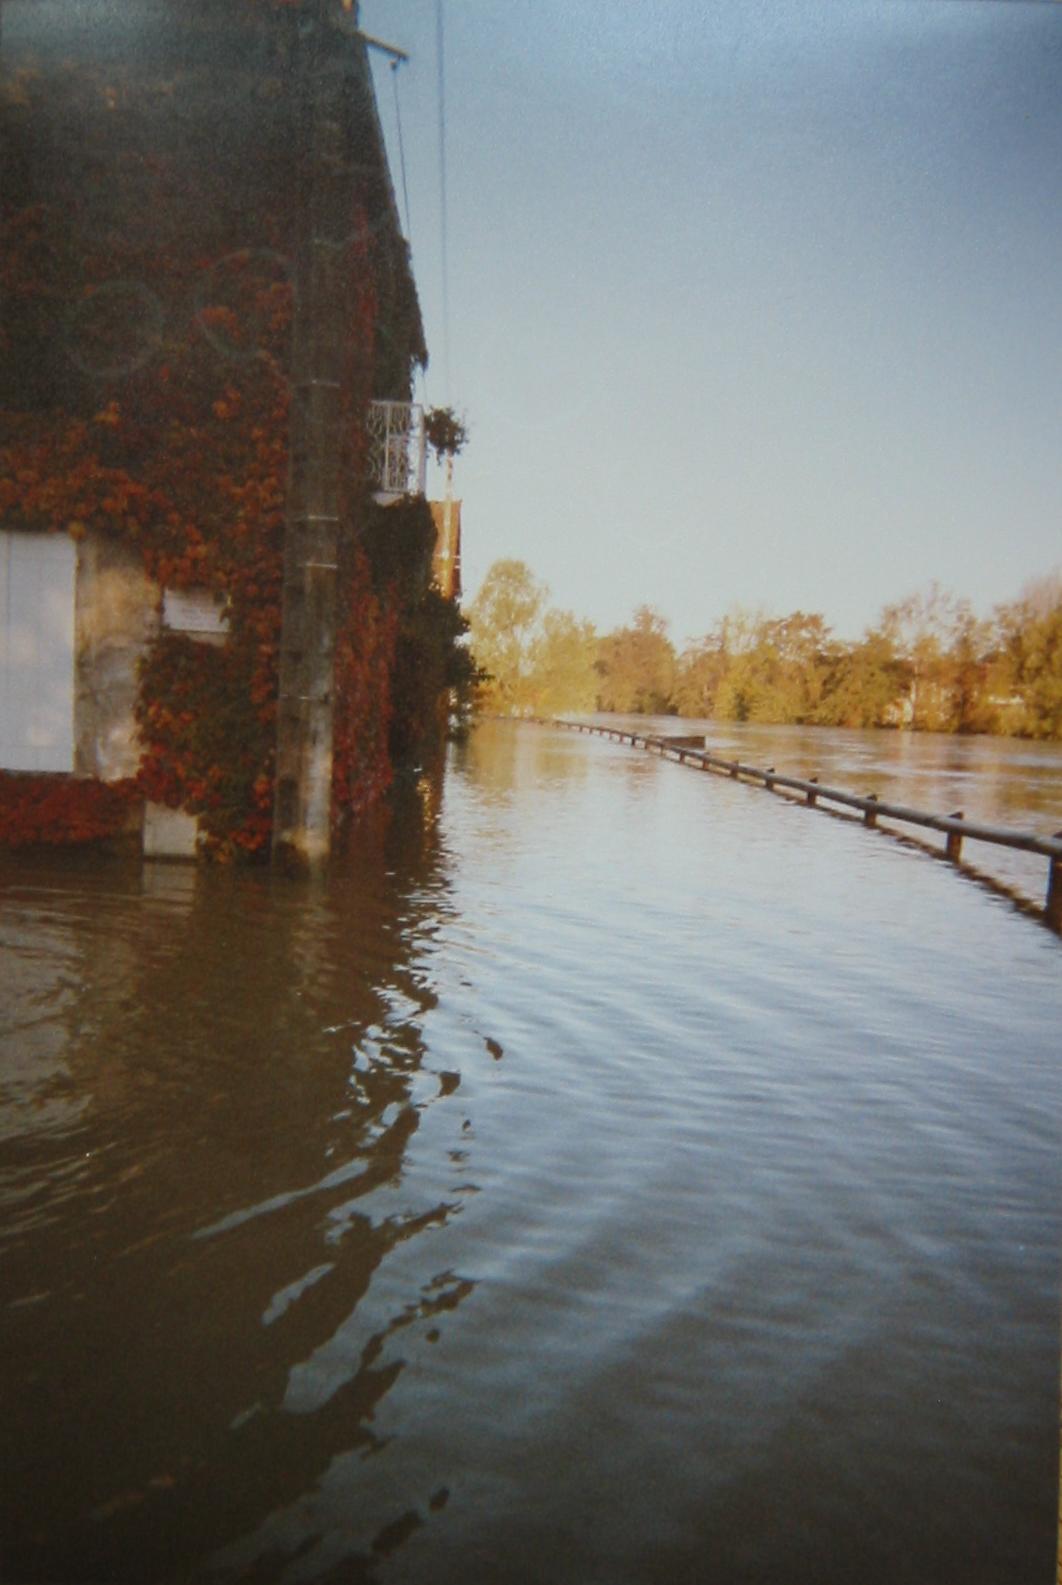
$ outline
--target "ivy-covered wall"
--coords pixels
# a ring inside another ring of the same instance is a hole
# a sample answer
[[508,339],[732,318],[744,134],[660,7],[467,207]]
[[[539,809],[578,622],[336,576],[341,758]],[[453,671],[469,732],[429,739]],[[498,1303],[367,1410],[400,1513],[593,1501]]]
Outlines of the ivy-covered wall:
[[[140,760],[123,791],[196,814],[207,846],[219,856],[265,855],[271,834],[284,546],[288,504],[294,261],[300,246],[290,69],[299,27],[332,14],[322,0],[289,6],[268,0],[192,0],[178,8],[125,0],[108,28],[62,37],[62,25],[34,28],[30,6],[13,31],[6,16],[0,107],[5,134],[0,213],[6,244],[0,268],[0,523],[95,543],[102,537],[135,550],[155,588],[210,590],[229,615],[229,637],[216,647],[161,628],[143,656],[134,706]],[[455,667],[460,620],[431,615],[424,503],[381,510],[372,505],[360,475],[365,404],[371,396],[407,397],[413,363],[426,357],[406,246],[396,228],[371,97],[353,105],[347,134],[365,143],[364,174],[344,244],[355,287],[344,355],[342,616],[335,656],[333,810],[337,822],[368,807],[392,781],[396,756],[417,753],[436,703],[427,693]],[[62,796],[97,813],[65,821],[70,833],[99,832],[100,793],[83,788]],[[40,840],[52,832],[38,798]]]

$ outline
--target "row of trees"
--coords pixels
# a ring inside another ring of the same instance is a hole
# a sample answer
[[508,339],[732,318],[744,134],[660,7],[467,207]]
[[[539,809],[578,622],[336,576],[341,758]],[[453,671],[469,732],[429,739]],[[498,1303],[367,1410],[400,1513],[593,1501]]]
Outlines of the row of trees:
[[821,614],[798,612],[781,617],[735,609],[679,652],[671,641],[667,620],[649,606],[638,607],[629,624],[600,636],[591,622],[550,606],[548,590],[522,561],[495,562],[468,611],[473,650],[488,679],[481,687],[481,707],[512,714],[606,711],[851,727],[899,726],[945,732],[982,732],[1062,739],[1062,571],[1036,581],[987,619],[977,618],[969,604],[936,586],[884,609],[878,622],[854,643],[836,639]]

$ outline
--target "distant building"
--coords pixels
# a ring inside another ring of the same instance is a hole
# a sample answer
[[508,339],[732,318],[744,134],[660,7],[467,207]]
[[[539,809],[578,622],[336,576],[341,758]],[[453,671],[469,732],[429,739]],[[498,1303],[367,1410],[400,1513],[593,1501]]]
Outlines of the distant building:
[[432,569],[432,583],[447,600],[459,601],[462,593],[461,572],[461,500],[449,501],[434,501],[430,503],[432,516],[436,531],[436,538]]

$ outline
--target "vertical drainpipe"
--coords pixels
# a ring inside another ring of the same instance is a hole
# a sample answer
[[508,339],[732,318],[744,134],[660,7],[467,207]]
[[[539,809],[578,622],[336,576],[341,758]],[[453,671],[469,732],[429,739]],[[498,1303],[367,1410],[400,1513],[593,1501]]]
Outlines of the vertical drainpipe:
[[341,534],[342,387],[345,343],[350,331],[349,231],[359,177],[350,124],[357,44],[343,36],[332,20],[337,0],[307,0],[298,13],[295,74],[298,202],[289,446],[290,450],[280,650],[273,844],[274,860],[298,871],[320,870],[330,851],[333,741],[333,675],[337,628]]

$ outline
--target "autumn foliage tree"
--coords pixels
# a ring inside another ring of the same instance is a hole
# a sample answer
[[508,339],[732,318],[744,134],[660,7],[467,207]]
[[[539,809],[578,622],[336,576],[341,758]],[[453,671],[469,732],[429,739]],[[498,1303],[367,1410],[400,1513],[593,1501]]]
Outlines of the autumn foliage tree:
[[647,604],[637,608],[629,625],[612,631],[601,639],[598,650],[597,669],[599,677],[598,697],[600,709],[630,713],[660,714],[673,711],[676,680],[676,659],[665,618]]
[[502,559],[493,563],[467,612],[474,663],[481,673],[475,691],[478,709],[504,714],[540,714],[576,712],[595,708],[597,689],[597,637],[592,624],[548,605],[549,591],[521,560]]
[[548,596],[547,587],[535,578],[525,563],[514,559],[502,559],[493,563],[467,612],[473,652],[485,674],[479,697],[480,707],[505,714],[527,714],[535,708],[536,694],[532,658]]
[[548,593],[523,562],[496,562],[471,608],[475,648],[494,677],[481,696],[485,707],[503,712],[547,714],[599,710],[782,724],[998,733],[1062,739],[1062,572],[1033,581],[1015,602],[998,607],[990,618],[978,618],[969,605],[935,585],[884,608],[877,622],[855,641],[838,640],[820,613],[798,611],[782,617],[735,607],[676,656],[664,618],[647,605],[636,610],[630,623],[599,637],[590,623],[547,606]]
[[1062,572],[1056,572],[1029,584],[1015,603],[1001,607],[997,620],[998,643],[989,661],[989,678],[1003,719],[1012,730],[1029,737],[1062,739]]
[[533,643],[530,657],[531,673],[534,683],[536,712],[546,715],[587,712],[596,709],[599,679],[597,671],[598,639],[593,624],[567,610],[550,608],[543,615],[540,630]]
[[944,732],[1007,732],[1033,736],[1061,736],[1062,655],[1059,649],[1062,608],[1062,582],[1048,578],[1041,581],[1019,601],[999,608],[992,619],[978,619],[968,604],[935,586],[884,608],[879,621],[852,644],[835,640],[820,617],[797,612],[785,619],[734,611],[680,657],[678,695],[681,713],[738,720],[859,727],[898,726]]

